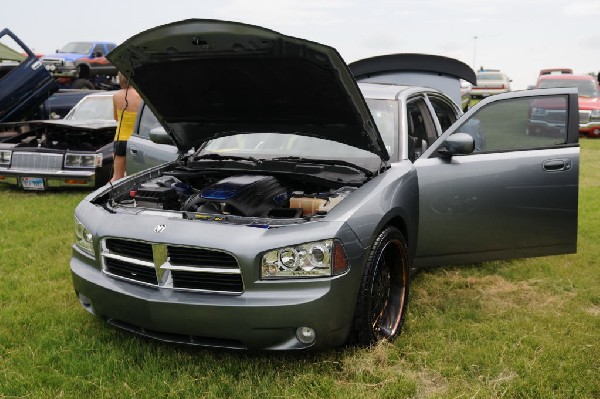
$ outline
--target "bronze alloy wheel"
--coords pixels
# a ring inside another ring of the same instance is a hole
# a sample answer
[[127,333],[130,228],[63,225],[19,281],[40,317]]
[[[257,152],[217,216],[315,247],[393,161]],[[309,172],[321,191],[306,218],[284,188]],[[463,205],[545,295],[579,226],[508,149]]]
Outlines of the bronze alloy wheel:
[[399,334],[402,324],[408,299],[409,271],[407,249],[404,238],[400,231],[394,227],[386,227],[376,239],[366,264],[355,312],[353,331],[349,342],[367,346],[380,340],[392,340]]

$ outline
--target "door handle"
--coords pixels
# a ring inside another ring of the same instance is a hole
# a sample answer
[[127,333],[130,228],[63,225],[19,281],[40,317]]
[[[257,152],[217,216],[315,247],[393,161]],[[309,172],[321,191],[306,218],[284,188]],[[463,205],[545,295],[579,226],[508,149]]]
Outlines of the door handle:
[[130,147],[130,150],[131,154],[135,155],[136,153],[137,155],[138,151],[135,147]]
[[543,169],[548,172],[561,171],[569,170],[571,167],[571,160],[569,159],[553,159],[549,160],[545,160],[543,163]]

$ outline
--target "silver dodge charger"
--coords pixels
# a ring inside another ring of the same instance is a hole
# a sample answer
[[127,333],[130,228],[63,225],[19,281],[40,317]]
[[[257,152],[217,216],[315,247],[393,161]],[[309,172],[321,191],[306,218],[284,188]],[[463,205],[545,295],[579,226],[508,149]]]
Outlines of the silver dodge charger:
[[[70,265],[77,297],[86,310],[118,328],[160,340],[193,345],[252,350],[290,350],[319,349],[347,344],[366,345],[397,337],[407,308],[410,272],[413,268],[576,252],[579,162],[577,96],[575,89],[533,90],[496,95],[479,103],[462,116],[459,95],[446,97],[432,86],[460,89],[460,79],[474,80],[474,72],[461,62],[440,57],[440,69],[393,56],[375,57],[347,66],[335,49],[252,25],[212,20],[187,20],[157,27],[131,37],[108,56],[138,91],[165,130],[151,133],[154,142],[174,142],[180,153],[175,160],[147,169],[100,188],[85,198],[75,209],[75,241]],[[529,135],[532,111],[551,110],[555,119],[552,128],[536,136]],[[422,69],[425,82],[418,88],[401,80],[400,69],[412,80]]]

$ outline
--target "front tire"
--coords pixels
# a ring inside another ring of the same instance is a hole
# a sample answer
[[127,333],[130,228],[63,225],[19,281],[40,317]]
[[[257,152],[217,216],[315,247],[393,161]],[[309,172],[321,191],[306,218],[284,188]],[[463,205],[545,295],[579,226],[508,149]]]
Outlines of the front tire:
[[351,336],[349,342],[353,344],[364,345],[370,345],[383,340],[392,341],[396,338],[401,329],[408,301],[409,275],[409,266],[406,242],[401,232],[397,228],[389,226],[380,233],[375,241],[368,258],[365,267],[356,306]]

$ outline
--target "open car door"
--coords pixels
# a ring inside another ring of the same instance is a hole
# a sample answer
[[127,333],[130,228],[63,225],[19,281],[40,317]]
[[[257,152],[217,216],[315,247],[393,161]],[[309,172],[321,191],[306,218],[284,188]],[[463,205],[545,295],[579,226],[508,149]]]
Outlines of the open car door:
[[2,29],[0,33],[0,122],[13,122],[20,121],[33,111],[58,89],[57,85],[54,79],[30,49],[13,33],[7,29]]
[[579,152],[578,135],[578,114],[577,91],[573,89],[547,89],[515,92],[493,96],[479,103],[452,125],[414,164],[418,174],[420,195],[419,232],[415,262],[415,266],[428,266],[471,263],[489,260],[538,256],[576,252],[577,238]]

